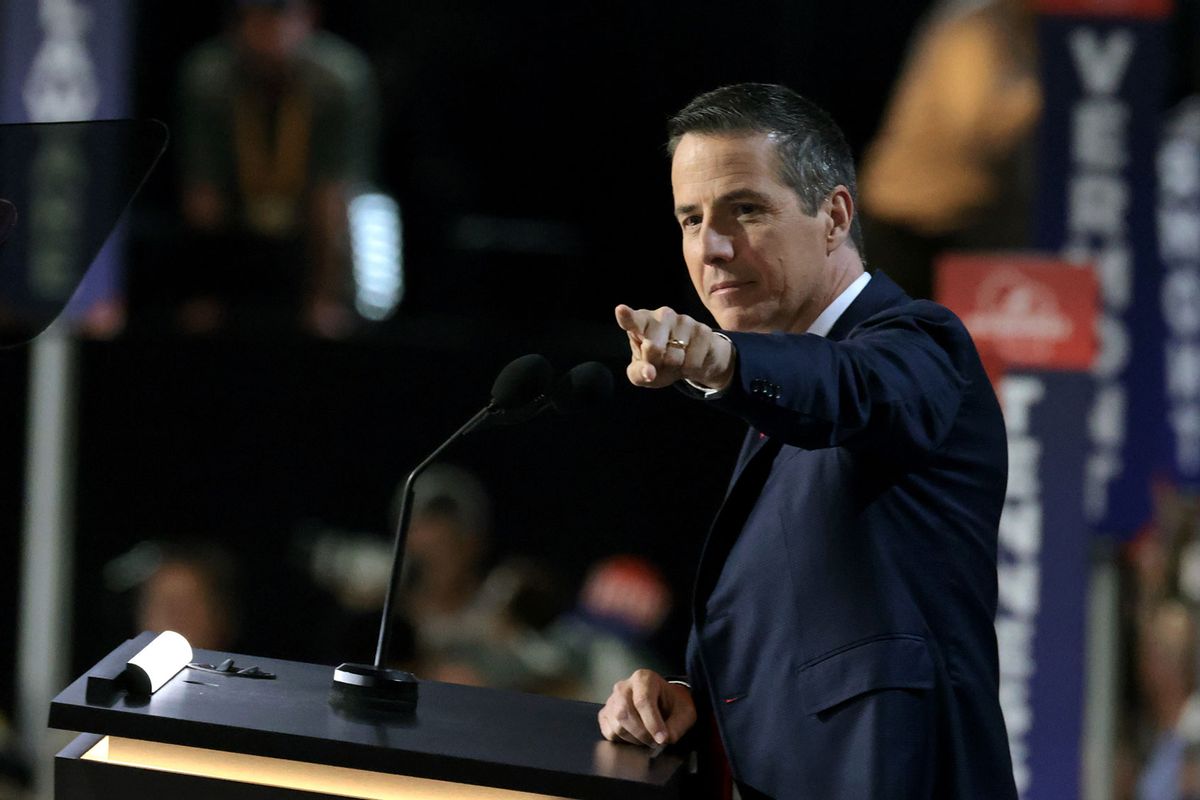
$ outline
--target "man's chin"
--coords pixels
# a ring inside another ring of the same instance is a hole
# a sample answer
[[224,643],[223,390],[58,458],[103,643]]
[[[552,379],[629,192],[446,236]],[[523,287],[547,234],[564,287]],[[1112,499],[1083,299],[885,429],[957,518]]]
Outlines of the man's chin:
[[769,332],[770,328],[759,316],[745,313],[727,312],[714,316],[721,331],[744,333],[760,333]]

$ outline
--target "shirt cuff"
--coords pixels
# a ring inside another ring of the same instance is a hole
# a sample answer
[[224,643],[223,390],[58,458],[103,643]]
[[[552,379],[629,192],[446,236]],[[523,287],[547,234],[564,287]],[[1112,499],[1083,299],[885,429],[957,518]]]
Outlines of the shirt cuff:
[[[715,389],[685,378],[685,382],[694,389],[702,393],[704,399],[707,400],[720,398],[728,391],[728,387],[722,390]],[[732,341],[728,336],[721,332],[717,331],[713,331],[713,335],[717,336],[727,341],[732,345]]]

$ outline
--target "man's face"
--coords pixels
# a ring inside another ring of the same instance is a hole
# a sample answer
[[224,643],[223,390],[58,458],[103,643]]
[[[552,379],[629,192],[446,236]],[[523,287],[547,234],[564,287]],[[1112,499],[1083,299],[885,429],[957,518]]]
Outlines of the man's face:
[[279,9],[253,7],[242,9],[238,22],[238,34],[242,47],[254,65],[265,72],[274,72],[284,69],[312,33],[314,22],[311,11],[305,4],[296,2]]
[[672,161],[672,179],[677,218],[682,228],[683,252],[692,282],[702,301],[722,329],[749,332],[804,332],[831,298],[827,297],[830,274],[827,265],[833,223],[827,200],[813,217],[805,213],[795,192],[780,180],[775,145],[767,134],[737,135],[701,135],[688,133],[679,142]]

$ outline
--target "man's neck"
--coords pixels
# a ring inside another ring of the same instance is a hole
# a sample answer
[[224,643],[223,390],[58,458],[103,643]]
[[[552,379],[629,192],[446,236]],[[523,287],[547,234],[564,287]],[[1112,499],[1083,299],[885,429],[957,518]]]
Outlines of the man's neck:
[[808,330],[821,314],[856,280],[865,272],[859,253],[847,244],[837,249],[830,257],[828,277],[824,291],[820,293],[818,301],[812,304],[812,309],[796,327],[793,333],[802,333]]

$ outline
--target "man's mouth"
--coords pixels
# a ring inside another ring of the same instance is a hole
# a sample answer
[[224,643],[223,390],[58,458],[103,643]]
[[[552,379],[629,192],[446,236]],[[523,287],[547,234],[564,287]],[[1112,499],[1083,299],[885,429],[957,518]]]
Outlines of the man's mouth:
[[730,293],[746,286],[750,285],[750,281],[732,281],[722,281],[711,286],[709,292],[710,296],[717,296]]

